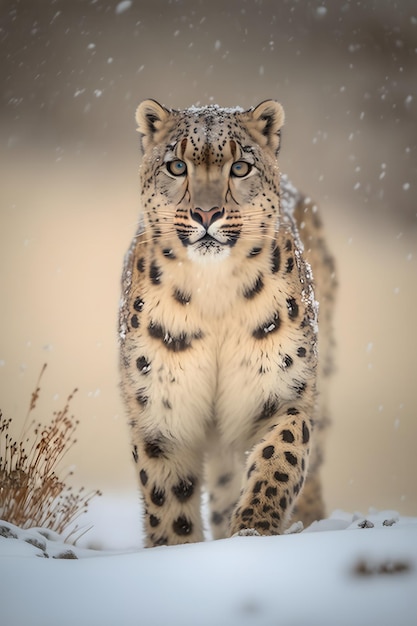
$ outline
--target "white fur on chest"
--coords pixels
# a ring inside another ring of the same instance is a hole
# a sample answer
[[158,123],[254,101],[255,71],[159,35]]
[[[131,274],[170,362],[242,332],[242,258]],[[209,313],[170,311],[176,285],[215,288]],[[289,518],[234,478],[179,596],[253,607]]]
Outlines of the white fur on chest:
[[[168,436],[174,431],[186,443],[193,446],[197,441],[203,446],[209,430],[215,427],[225,444],[244,448],[254,431],[254,421],[267,401],[288,402],[294,394],[293,381],[306,376],[306,362],[296,361],[295,352],[303,337],[297,325],[287,320],[285,294],[280,288],[278,278],[265,276],[266,288],[252,300],[245,300],[242,294],[242,285],[258,271],[255,263],[237,265],[228,258],[219,263],[193,264],[175,261],[163,266],[163,283],[145,293],[145,312],[150,320],[155,319],[172,333],[188,332],[195,337],[187,351],[174,352],[144,335],[139,343],[139,351],[143,348],[152,360],[152,377],[148,378],[149,387],[146,392],[151,400],[142,418],[147,430],[157,430]],[[259,340],[253,337],[253,330],[273,312],[278,310],[282,318],[280,330],[268,337]],[[172,293],[178,287],[190,295],[189,304],[179,304],[172,299]],[[290,355],[294,362],[290,370],[285,367],[285,360]]]

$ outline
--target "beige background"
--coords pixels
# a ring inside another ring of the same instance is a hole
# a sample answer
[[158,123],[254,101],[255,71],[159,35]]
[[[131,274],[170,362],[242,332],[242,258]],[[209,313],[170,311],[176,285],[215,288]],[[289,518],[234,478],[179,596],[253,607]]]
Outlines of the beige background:
[[75,484],[132,495],[136,488],[126,426],[118,390],[116,323],[122,258],[134,231],[139,210],[138,183],[139,146],[134,123],[134,109],[142,98],[153,97],[174,108],[199,103],[251,106],[268,97],[279,99],[288,113],[280,167],[322,205],[331,246],[337,258],[340,284],[337,315],[338,369],[332,392],[334,426],[330,434],[325,477],[328,507],[367,511],[368,506],[397,509],[404,514],[417,514],[416,399],[417,209],[416,205],[417,19],[412,2],[402,1],[397,9],[388,2],[331,2],[326,10],[321,2],[132,2],[130,6],[113,2],[2,2],[0,63],[3,91],[0,113],[1,212],[0,237],[0,407],[12,418],[18,435],[41,365],[48,363],[36,416],[47,421],[75,386],[79,388],[71,409],[79,420],[78,442],[65,461],[76,466]]

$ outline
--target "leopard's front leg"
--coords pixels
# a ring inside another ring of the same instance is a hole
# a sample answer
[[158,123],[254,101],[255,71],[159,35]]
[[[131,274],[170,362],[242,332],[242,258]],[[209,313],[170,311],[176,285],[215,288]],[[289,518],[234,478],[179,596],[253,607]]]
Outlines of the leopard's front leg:
[[263,535],[281,534],[288,525],[292,510],[306,478],[310,449],[312,424],[311,419],[305,412],[294,407],[289,407],[284,416],[276,416],[266,436],[254,446],[247,460],[246,476],[239,502],[232,516],[230,534],[234,534],[245,529],[253,529]]
[[146,546],[150,547],[203,541],[203,532],[200,508],[201,501],[202,455],[186,452],[172,441],[167,441],[160,437],[151,437],[136,433],[133,439],[133,456],[138,468],[139,482],[143,499],[145,518]]

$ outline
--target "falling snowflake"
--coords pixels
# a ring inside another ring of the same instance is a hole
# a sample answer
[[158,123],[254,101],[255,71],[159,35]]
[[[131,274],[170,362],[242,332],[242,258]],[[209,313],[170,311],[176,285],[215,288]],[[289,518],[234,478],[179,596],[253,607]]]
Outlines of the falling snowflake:
[[132,4],[132,0],[124,0],[120,2],[116,6],[115,10],[115,14],[118,15],[123,13],[129,9],[131,9],[130,8]]

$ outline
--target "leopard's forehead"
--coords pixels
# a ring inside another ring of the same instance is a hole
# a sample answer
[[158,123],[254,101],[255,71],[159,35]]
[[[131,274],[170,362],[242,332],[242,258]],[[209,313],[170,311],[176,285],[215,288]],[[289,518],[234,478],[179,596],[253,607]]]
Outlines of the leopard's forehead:
[[243,150],[247,150],[247,144],[252,142],[242,124],[242,115],[246,111],[240,107],[221,107],[216,104],[201,106],[192,106],[186,109],[172,111],[177,121],[173,128],[173,132],[168,140],[168,146],[172,149],[186,137],[188,141],[188,153],[192,147],[194,160],[203,154],[213,153],[212,157],[218,162],[224,154],[226,144],[231,140],[240,145]]
[[230,108],[222,107],[216,104],[202,106],[192,106],[186,109],[180,110],[175,112],[182,122],[184,126],[196,133],[200,132],[204,132],[209,140],[211,132],[216,128],[217,132],[221,129],[233,129],[237,124],[239,115],[245,111],[239,107]]

